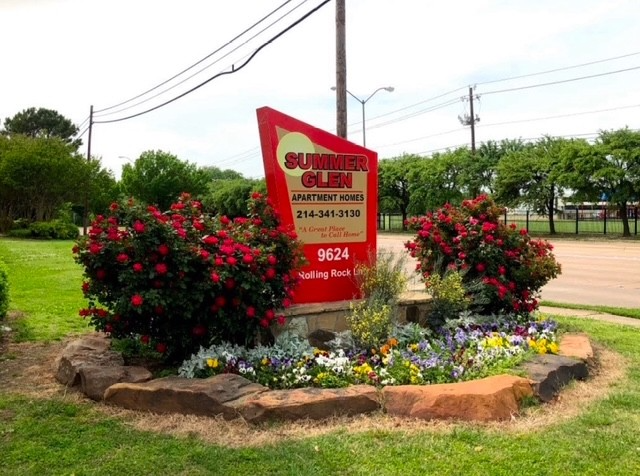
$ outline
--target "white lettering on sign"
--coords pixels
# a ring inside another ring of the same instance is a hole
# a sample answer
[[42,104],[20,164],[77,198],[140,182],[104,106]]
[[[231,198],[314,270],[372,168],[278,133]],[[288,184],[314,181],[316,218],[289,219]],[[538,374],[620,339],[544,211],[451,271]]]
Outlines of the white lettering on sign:
[[322,248],[318,249],[317,253],[318,261],[322,262],[325,261],[334,261],[349,260],[349,251],[348,247],[340,248],[336,247],[334,248]]

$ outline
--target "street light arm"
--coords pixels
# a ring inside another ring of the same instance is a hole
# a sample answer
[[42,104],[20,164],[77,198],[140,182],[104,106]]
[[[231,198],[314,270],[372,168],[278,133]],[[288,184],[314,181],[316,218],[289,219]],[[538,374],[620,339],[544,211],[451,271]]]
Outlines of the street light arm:
[[387,87],[380,87],[377,89],[372,93],[363,101],[360,101],[364,104],[370,100],[376,93],[382,90],[385,90],[389,92],[393,92],[394,90],[394,88],[389,86]]
[[364,101],[352,93],[348,90],[346,90],[347,93],[355,99],[362,104],[366,103],[366,100]]

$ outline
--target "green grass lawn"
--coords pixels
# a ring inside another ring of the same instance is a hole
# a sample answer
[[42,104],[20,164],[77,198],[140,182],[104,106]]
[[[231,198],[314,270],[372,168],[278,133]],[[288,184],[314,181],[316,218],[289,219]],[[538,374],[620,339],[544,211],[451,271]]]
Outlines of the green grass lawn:
[[0,242],[0,259],[6,263],[8,270],[10,290],[10,311],[20,311],[25,316],[17,322],[17,340],[44,341],[58,340],[70,334],[88,331],[87,324],[78,314],[79,309],[86,305],[81,289],[82,277],[82,268],[73,261],[72,249],[73,241],[43,241],[10,239],[2,238]]
[[[608,396],[582,408],[579,416],[543,427],[520,432],[502,431],[472,424],[449,425],[442,429],[405,432],[401,426],[351,433],[342,427],[325,435],[237,449],[207,443],[197,436],[178,437],[137,430],[124,419],[104,416],[92,402],[74,403],[63,397],[45,398],[25,397],[14,393],[10,387],[0,388],[0,475],[121,475],[125,474],[146,475],[168,474],[185,475],[279,475],[460,475],[634,475],[640,473],[640,333],[637,329],[588,320],[562,318],[558,321],[566,328],[587,332],[595,342],[619,353],[630,362],[626,376],[615,383]],[[8,263],[13,310],[24,311],[24,340],[52,340],[87,329],[77,314],[77,309],[84,304],[80,290],[81,271],[71,258],[71,242],[38,242],[1,239],[0,257]],[[277,435],[279,424],[267,427]]]
[[[624,355],[631,363],[626,378],[617,383],[608,397],[591,404],[577,417],[542,428],[518,433],[488,429],[479,425],[465,424],[450,426],[443,430],[429,430],[405,433],[401,427],[379,429],[353,434],[340,429],[323,436],[293,440],[265,446],[234,449],[208,444],[197,437],[174,437],[135,430],[122,421],[102,415],[89,404],[73,404],[60,399],[28,399],[0,390],[0,454],[2,458],[2,473],[14,475],[49,474],[182,474],[187,475],[210,474],[366,475],[431,474],[509,475],[518,474],[547,475],[629,475],[640,474],[640,349],[640,333],[631,328],[575,319],[561,319],[562,323],[588,332],[594,340]],[[279,425],[272,425],[272,430],[277,433]]]

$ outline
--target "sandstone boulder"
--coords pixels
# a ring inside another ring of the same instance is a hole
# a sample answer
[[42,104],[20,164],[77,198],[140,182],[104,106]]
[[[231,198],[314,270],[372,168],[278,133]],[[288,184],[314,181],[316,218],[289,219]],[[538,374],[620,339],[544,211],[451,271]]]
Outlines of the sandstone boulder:
[[81,391],[90,398],[97,401],[103,400],[105,390],[112,385],[120,382],[138,383],[150,381],[153,376],[151,372],[144,367],[136,366],[109,366],[105,367],[101,366],[86,365],[81,367],[79,370],[81,382]]
[[147,411],[157,413],[176,413],[209,416],[223,415],[224,419],[231,419],[237,416],[236,408],[244,401],[268,390],[266,387],[252,382],[238,375],[232,374],[222,374],[206,379],[190,379],[174,376],[158,379],[143,383],[117,383],[109,387],[104,394],[104,401],[129,409]]
[[583,334],[564,334],[560,340],[559,345],[559,355],[569,357],[573,357],[589,363],[593,361],[594,357],[594,353],[588,336]]
[[372,412],[380,409],[380,400],[378,392],[375,387],[367,385],[356,385],[346,388],[325,389],[315,388],[304,388],[288,390],[275,390],[260,394],[250,399],[245,400],[237,409],[245,420],[254,423],[277,420],[322,419],[336,415],[353,415]]
[[79,384],[81,380],[79,370],[85,366],[99,366],[103,367],[124,365],[123,357],[117,352],[110,350],[110,341],[106,336],[100,335],[91,335],[71,342],[67,345],[58,358],[56,362],[56,379],[62,384],[70,386],[74,386]]
[[486,421],[510,419],[513,415],[518,413],[519,401],[525,397],[533,394],[529,380],[520,377],[508,375],[499,375],[478,380],[451,384],[441,384],[421,386],[404,385],[400,386],[388,386],[383,389],[383,406],[388,414],[395,416],[425,419],[455,419],[471,421]]

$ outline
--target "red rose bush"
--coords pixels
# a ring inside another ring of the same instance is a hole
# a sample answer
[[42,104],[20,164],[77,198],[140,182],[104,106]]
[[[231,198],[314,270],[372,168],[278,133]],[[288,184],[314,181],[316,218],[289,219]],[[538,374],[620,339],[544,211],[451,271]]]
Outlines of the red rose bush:
[[417,270],[426,281],[434,273],[444,277],[447,272],[459,272],[463,279],[463,284],[473,299],[475,311],[484,314],[509,313],[527,315],[538,307],[537,295],[545,284],[560,273],[560,267],[552,252],[552,245],[546,241],[531,239],[526,230],[517,230],[515,224],[507,226],[500,221],[503,210],[484,194],[472,200],[465,200],[460,207],[447,205],[435,212],[408,220],[409,227],[417,233],[414,239],[405,245],[411,256],[418,259]]
[[242,345],[252,345],[260,331],[285,320],[278,311],[291,305],[299,278],[297,271],[303,260],[302,248],[294,231],[281,225],[277,213],[265,198],[256,193],[251,201],[249,216],[231,220],[225,216],[211,216],[202,212],[200,203],[193,200],[186,193],[167,213],[131,200],[111,206],[109,216],[98,216],[88,231],[88,236],[80,239],[74,249],[76,261],[85,268],[82,289],[90,304],[80,312],[97,329],[117,338],[135,339],[176,361],[194,352],[202,345],[225,341]]

